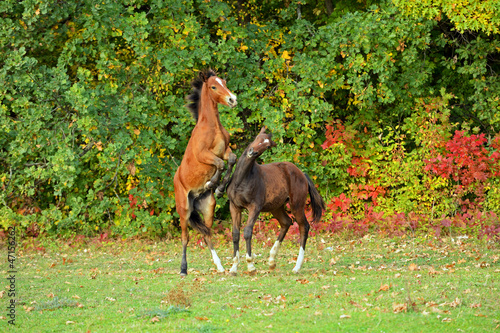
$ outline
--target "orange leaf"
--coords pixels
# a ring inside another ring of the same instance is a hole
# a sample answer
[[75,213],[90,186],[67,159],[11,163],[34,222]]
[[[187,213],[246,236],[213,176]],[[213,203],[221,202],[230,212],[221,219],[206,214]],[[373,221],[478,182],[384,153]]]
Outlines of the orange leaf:
[[393,303],[393,311],[394,313],[405,312],[407,311],[407,304],[405,303]]
[[381,291],[386,291],[391,287],[387,284],[382,284],[379,289],[378,291],[380,292]]

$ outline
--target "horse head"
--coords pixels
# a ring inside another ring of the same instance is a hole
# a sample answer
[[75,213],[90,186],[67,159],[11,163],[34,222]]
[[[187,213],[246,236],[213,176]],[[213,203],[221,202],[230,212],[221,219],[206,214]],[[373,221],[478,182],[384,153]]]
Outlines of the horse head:
[[237,97],[228,89],[226,85],[226,81],[218,77],[215,72],[211,71],[205,72],[200,72],[200,77],[206,85],[208,89],[208,92],[211,98],[215,103],[222,104],[228,106],[232,108],[237,105]]
[[248,146],[247,153],[247,158],[251,158],[259,156],[268,149],[277,145],[272,139],[272,133],[265,133],[267,127],[263,127],[253,142]]

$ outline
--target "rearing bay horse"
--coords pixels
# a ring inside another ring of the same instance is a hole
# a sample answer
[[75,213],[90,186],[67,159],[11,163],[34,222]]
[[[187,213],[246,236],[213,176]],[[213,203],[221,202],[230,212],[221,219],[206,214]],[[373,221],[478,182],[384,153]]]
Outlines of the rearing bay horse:
[[[211,230],[216,202],[213,192],[218,185],[217,192],[223,192],[231,173],[232,168],[236,161],[236,156],[229,147],[229,134],[220,122],[218,108],[219,103],[233,108],[237,103],[237,98],[226,86],[226,82],[217,76],[211,69],[204,72],[200,72],[199,77],[192,81],[192,92],[187,98],[189,103],[187,107],[197,121],[190,138],[181,163],[174,176],[174,183],[176,210],[180,217],[181,234],[183,250],[180,276],[187,276],[187,263],[186,254],[189,237],[187,226],[188,223],[203,235],[206,243],[210,250],[215,264],[219,272],[225,271],[213,246],[211,236]],[[228,170],[221,184],[219,184],[225,165],[224,160],[228,160]]]
[[260,212],[270,212],[278,221],[281,228],[277,239],[270,252],[269,263],[270,270],[276,267],[275,258],[282,242],[289,228],[294,223],[284,208],[287,201],[299,227],[300,237],[300,250],[293,272],[297,273],[301,268],[304,258],[306,243],[310,226],[304,212],[308,194],[310,198],[314,222],[319,221],[325,208],[324,202],[309,176],[301,171],[298,167],[289,162],[280,162],[260,165],[256,163],[256,159],[265,151],[276,144],[271,138],[271,134],[267,134],[264,127],[253,141],[242,154],[236,164],[234,172],[227,189],[227,194],[230,201],[230,209],[232,221],[232,232],[234,249],[233,258],[233,265],[229,272],[235,276],[239,260],[239,249],[240,229],[243,209],[248,209],[248,221],[243,233],[246,243],[246,260],[249,273],[253,274],[256,270],[254,266],[251,250],[251,241],[253,228]]

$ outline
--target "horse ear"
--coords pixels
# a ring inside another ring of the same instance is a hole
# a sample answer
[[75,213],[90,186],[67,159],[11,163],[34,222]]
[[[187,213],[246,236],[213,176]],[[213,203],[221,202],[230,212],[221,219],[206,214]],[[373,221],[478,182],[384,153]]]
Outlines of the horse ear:
[[263,126],[259,133],[259,135],[262,134],[264,134],[267,128],[267,126]]
[[204,82],[206,82],[206,78],[207,79],[204,72],[202,71],[200,71],[199,74],[199,78]]

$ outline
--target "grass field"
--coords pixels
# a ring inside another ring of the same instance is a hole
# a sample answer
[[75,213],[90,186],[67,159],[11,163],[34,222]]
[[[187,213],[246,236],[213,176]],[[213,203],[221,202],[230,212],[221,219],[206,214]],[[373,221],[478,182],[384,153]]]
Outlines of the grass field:
[[[75,242],[47,240],[34,244],[28,242],[18,245],[16,283],[17,302],[15,328],[8,324],[7,311],[9,282],[4,280],[1,295],[0,331],[47,332],[290,332],[500,332],[500,247],[498,243],[481,242],[471,239],[379,239],[375,237],[349,240],[325,236],[311,237],[306,250],[306,260],[299,274],[291,273],[298,250],[297,241],[285,241],[278,254],[276,271],[268,271],[267,263],[270,246],[255,243],[257,275],[247,275],[244,261],[239,265],[239,276],[231,276],[227,272],[231,266],[231,245],[220,235],[217,249],[226,270],[225,274],[217,273],[208,249],[193,240],[188,249],[189,275],[183,279],[179,276],[181,246],[178,240],[159,242],[131,240],[115,241],[82,240]],[[7,257],[7,248],[2,244],[2,252]],[[4,264],[2,276],[8,275]]]

